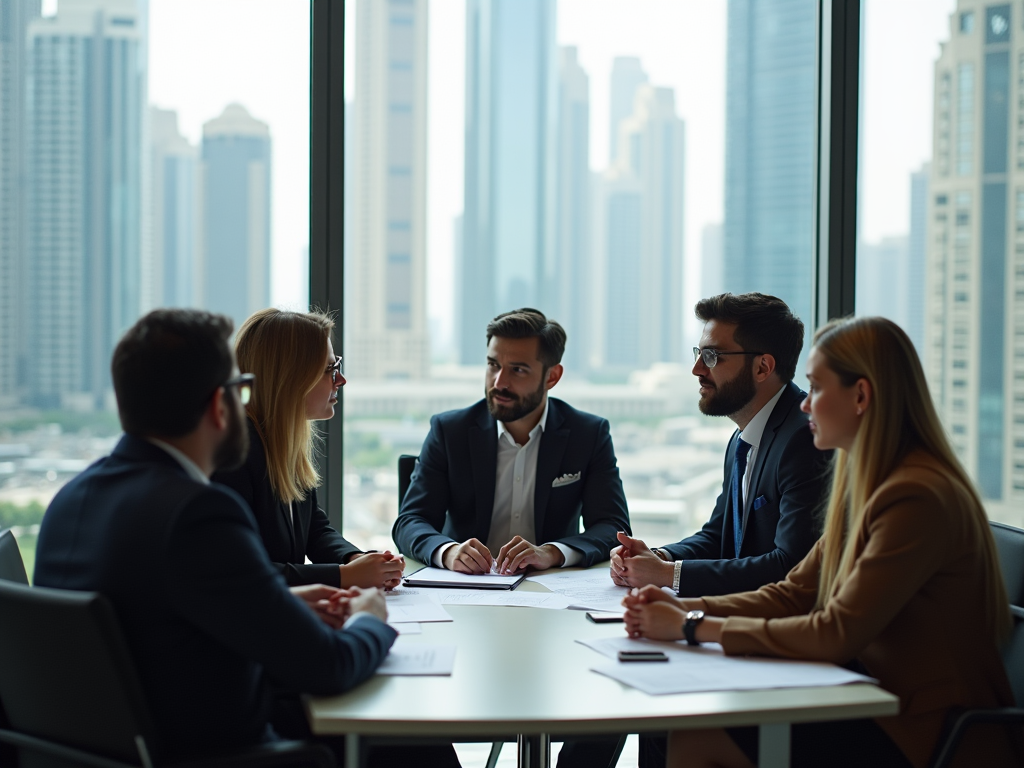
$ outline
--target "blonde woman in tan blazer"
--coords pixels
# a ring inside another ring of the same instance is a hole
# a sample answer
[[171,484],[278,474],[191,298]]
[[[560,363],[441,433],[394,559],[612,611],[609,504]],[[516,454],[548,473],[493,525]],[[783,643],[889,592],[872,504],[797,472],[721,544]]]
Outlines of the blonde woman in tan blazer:
[[[998,650],[1010,627],[1008,602],[987,520],[978,495],[950,447],[931,401],[919,359],[908,337],[898,326],[880,317],[834,321],[818,332],[808,359],[809,393],[801,408],[810,415],[816,447],[836,450],[832,490],[822,538],[785,580],[754,591],[719,597],[680,600],[650,586],[627,598],[627,630],[632,636],[720,643],[728,655],[761,655],[856,664],[900,698],[900,714],[890,718],[798,725],[792,728],[792,766],[927,766],[951,708],[1012,706],[1012,696]],[[670,737],[668,765],[748,767],[756,763],[756,728],[674,732]],[[1018,741],[999,726],[973,729],[961,747],[962,765],[1023,765]]]

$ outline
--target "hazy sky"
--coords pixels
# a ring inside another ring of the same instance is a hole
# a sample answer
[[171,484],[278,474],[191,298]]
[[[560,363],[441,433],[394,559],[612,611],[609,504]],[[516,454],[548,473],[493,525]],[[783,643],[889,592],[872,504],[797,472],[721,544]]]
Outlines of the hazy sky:
[[[218,115],[231,101],[243,104],[253,116],[269,124],[273,143],[272,302],[296,307],[307,300],[309,73],[309,4],[303,0],[150,0],[150,100],[158,107],[178,110],[181,132],[197,143],[203,123]],[[591,86],[591,166],[597,172],[606,165],[608,138],[608,81],[614,56],[639,56],[654,85],[675,88],[678,113],[686,122],[685,301],[692,302],[699,292],[700,235],[705,224],[722,221],[725,80],[726,0],[559,0],[557,38],[560,45],[576,45]],[[861,178],[862,232],[868,242],[908,231],[909,174],[930,156],[933,72],[939,41],[948,38],[948,16],[956,0],[866,0],[865,16]],[[428,224],[429,314],[451,333],[453,220],[462,210],[465,0],[431,0],[429,27]],[[352,94],[355,0],[347,3],[347,93]],[[55,12],[55,0],[44,0],[44,11]]]

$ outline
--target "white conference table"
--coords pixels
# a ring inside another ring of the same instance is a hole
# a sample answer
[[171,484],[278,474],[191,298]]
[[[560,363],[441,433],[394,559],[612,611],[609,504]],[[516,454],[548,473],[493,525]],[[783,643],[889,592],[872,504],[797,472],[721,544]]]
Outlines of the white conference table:
[[[315,735],[346,735],[349,768],[359,765],[359,737],[450,737],[455,741],[489,741],[502,735],[519,743],[519,765],[525,768],[547,768],[550,762],[551,734],[602,735],[711,727],[760,726],[759,765],[763,768],[782,768],[789,765],[789,736],[792,723],[897,715],[898,698],[869,683],[826,687],[696,693],[652,696],[588,670],[607,659],[575,641],[579,639],[622,636],[623,624],[593,624],[582,611],[490,606],[446,606],[454,622],[421,624],[423,634],[400,636],[396,642],[457,645],[453,674],[445,677],[406,677],[376,676],[341,697],[309,697],[306,709]],[[542,586],[525,581],[518,590],[546,592]]]

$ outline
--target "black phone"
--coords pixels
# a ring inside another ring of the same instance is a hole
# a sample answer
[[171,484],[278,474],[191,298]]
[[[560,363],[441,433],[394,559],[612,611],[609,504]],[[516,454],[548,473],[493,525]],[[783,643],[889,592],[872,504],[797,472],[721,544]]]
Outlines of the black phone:
[[618,660],[622,662],[668,662],[668,657],[664,652],[660,651],[618,651]]
[[587,611],[586,614],[587,619],[594,623],[602,624],[605,623],[620,623],[624,622],[624,613],[593,611]]

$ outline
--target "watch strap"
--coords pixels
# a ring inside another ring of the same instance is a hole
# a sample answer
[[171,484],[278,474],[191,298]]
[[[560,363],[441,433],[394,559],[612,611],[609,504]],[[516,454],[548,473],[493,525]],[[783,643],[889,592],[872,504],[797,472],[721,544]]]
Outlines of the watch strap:
[[674,561],[672,588],[674,592],[679,593],[680,588],[681,570],[683,560]]

